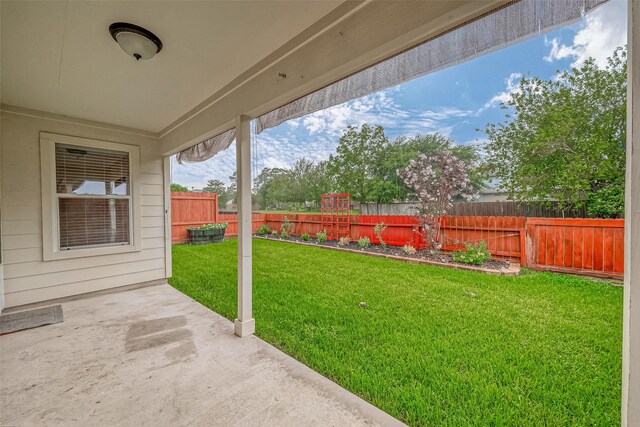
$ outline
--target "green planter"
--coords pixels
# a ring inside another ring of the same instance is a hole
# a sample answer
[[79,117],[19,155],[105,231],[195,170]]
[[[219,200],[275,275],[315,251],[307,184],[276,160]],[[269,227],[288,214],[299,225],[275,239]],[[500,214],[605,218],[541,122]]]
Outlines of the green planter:
[[188,229],[189,237],[189,243],[193,245],[199,245],[213,243],[219,243],[223,241],[225,236],[226,228],[222,228],[220,229]]

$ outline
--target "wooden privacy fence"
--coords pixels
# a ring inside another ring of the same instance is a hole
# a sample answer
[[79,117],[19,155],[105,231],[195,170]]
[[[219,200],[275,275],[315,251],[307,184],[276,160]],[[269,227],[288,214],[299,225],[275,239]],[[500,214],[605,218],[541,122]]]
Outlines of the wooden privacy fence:
[[204,224],[214,223],[218,221],[218,208],[217,203],[218,199],[217,194],[213,193],[177,192],[171,192],[171,229],[173,243],[184,243],[188,241],[188,236],[187,227],[199,227]]
[[[444,250],[456,250],[465,248],[463,242],[477,242],[482,240],[486,241],[488,248],[493,255],[513,259],[524,264],[525,258],[521,249],[524,245],[524,226],[526,219],[522,217],[444,217],[441,232],[441,239],[445,243]],[[426,247],[418,222],[412,216],[350,215],[350,222],[349,237],[354,241],[362,237],[368,237],[375,245],[380,243],[374,232],[375,225],[384,221],[387,227],[382,236],[387,244],[393,246],[403,246],[408,243],[416,247]],[[321,215],[297,214],[263,214],[262,223],[258,225],[254,224],[254,232],[263,223],[267,224],[273,229],[279,231],[286,216],[294,226],[293,235],[300,235],[306,233],[314,236],[325,228]]]
[[622,278],[624,271],[624,220],[620,219],[609,220],[599,219],[566,219],[532,218],[527,221],[527,248],[529,255],[526,264],[529,268],[536,269],[570,273],[586,274],[598,277],[609,277]]
[[[624,239],[624,220],[531,218],[519,217],[448,216],[443,219],[441,233],[444,250],[456,250],[464,248],[464,243],[485,241],[492,255],[513,260],[528,268],[621,279],[623,275]],[[373,231],[374,225],[383,222],[388,226],[383,235],[384,242],[393,246],[403,246],[408,243],[416,247],[424,247],[424,240],[418,224],[413,216],[350,215],[349,237],[354,241],[361,237],[369,237],[373,243],[380,243]],[[326,223],[320,214],[252,214],[254,234],[264,223],[279,232],[286,216],[294,226],[293,234],[298,236],[305,233],[315,237],[316,233],[324,229]],[[173,243],[184,243],[186,239],[186,226],[201,225],[215,220],[196,221],[181,219],[173,216]],[[237,216],[233,214],[221,214],[216,217],[218,222],[228,221],[227,236],[237,236]],[[184,232],[178,232],[177,228],[182,228]]]
[[[237,214],[218,214],[218,222],[227,222],[228,226],[225,235],[227,237],[233,237],[238,235],[238,219]],[[252,216],[252,232],[256,233],[259,228],[265,223],[265,214],[258,214],[254,213]]]
[[[560,208],[558,201],[551,201],[543,203],[507,201],[494,201],[492,202],[454,202],[448,213],[452,216],[512,216],[556,218],[588,218],[588,211],[586,206],[579,208]],[[411,215],[415,213],[416,203],[395,203],[381,204],[368,202],[360,204],[359,209],[361,214],[372,215]]]

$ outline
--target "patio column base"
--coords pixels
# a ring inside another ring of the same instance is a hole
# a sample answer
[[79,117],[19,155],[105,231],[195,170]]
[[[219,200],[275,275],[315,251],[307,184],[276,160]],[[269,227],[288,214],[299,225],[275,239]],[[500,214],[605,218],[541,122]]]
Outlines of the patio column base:
[[252,318],[247,320],[242,321],[238,319],[235,319],[234,324],[234,332],[237,336],[241,337],[245,337],[254,334],[255,330],[255,319]]

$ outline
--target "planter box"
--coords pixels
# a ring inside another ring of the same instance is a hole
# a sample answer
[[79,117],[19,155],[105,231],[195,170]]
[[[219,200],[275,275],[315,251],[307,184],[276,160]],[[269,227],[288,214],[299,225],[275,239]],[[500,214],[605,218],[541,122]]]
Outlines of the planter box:
[[189,243],[193,245],[199,245],[213,243],[219,243],[223,241],[225,236],[226,228],[221,229],[188,229],[189,239]]

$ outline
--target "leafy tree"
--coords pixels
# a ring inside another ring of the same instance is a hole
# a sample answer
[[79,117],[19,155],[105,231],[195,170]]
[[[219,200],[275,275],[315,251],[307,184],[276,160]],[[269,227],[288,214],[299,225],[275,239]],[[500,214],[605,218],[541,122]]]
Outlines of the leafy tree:
[[399,170],[398,174],[412,191],[419,202],[417,208],[416,217],[421,225],[424,232],[425,240],[428,246],[434,249],[440,249],[442,243],[438,241],[440,233],[441,218],[447,214],[456,196],[466,200],[471,199],[475,192],[469,176],[469,169],[467,164],[452,153],[452,149],[432,156],[422,154],[415,160],[411,160],[407,167]]
[[561,207],[582,206],[587,203],[590,214],[605,217],[616,217],[623,213],[626,125],[626,90],[627,80],[626,49],[618,48],[608,60],[608,65],[601,70],[592,59],[587,60],[581,67],[558,73],[553,79],[545,80],[535,77],[522,79],[517,90],[503,108],[512,110],[503,123],[487,125],[485,130],[489,140],[486,146],[488,170],[500,179],[511,199],[522,201],[557,199]]
[[258,203],[261,208],[265,209],[280,202],[288,201],[287,188],[289,183],[288,172],[286,169],[276,168],[264,168],[258,176],[254,180],[254,194]]
[[312,176],[314,168],[314,163],[306,158],[303,158],[296,161],[289,172],[290,174],[289,197],[289,201],[297,204],[306,202],[310,191]]
[[407,166],[412,159],[417,159],[420,155],[435,156],[447,153],[464,162],[467,167],[472,187],[477,191],[482,188],[485,178],[484,172],[478,166],[480,159],[477,148],[472,145],[458,145],[450,138],[438,133],[423,135],[417,135],[413,137],[400,136],[386,145],[378,160],[376,167],[376,173],[379,178],[375,191],[375,199],[380,202],[385,203],[401,200],[405,200],[412,197],[412,191],[397,174],[398,170]]
[[230,199],[229,191],[221,180],[213,179],[212,180],[208,180],[207,185],[203,188],[203,192],[212,193],[216,193],[218,196],[218,204],[219,208],[223,208]]
[[362,202],[374,200],[376,193],[376,188],[381,186],[381,179],[376,173],[376,163],[388,142],[387,138],[382,127],[363,124],[360,129],[354,126],[350,126],[342,133],[335,155],[331,155],[329,159],[329,174],[335,181],[338,191],[350,193],[353,200]]
[[320,195],[328,191],[329,187],[327,175],[327,167],[326,162],[315,163],[304,158],[295,162],[291,169],[273,168],[264,168],[254,181],[254,194],[259,205],[263,208],[267,208],[271,206],[278,206],[283,203],[292,203],[298,206],[307,202],[317,203],[320,199]]
[[170,191],[173,192],[188,192],[190,191],[187,187],[180,184],[175,183],[171,183],[170,186]]
[[324,194],[333,192],[334,184],[329,173],[329,163],[325,160],[313,165],[313,167],[309,173],[306,197],[306,201],[311,201],[317,206],[319,206],[322,194]]

